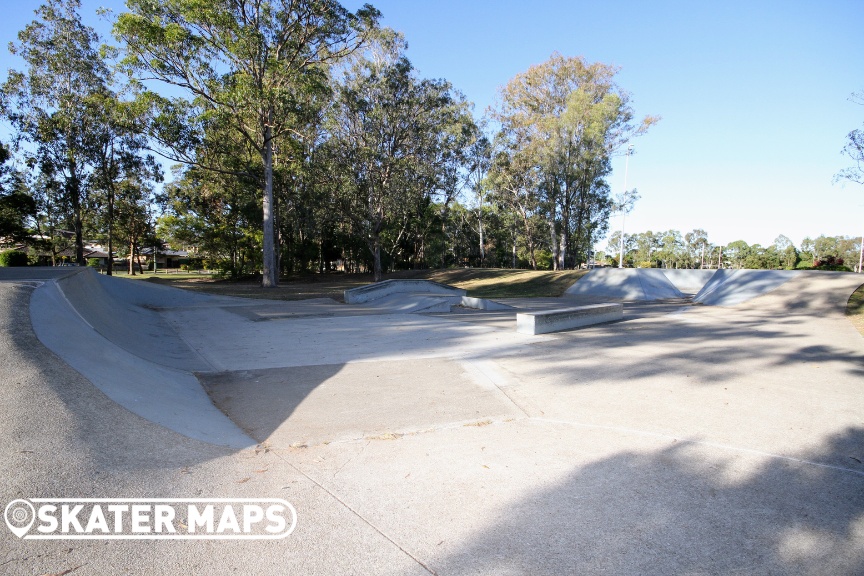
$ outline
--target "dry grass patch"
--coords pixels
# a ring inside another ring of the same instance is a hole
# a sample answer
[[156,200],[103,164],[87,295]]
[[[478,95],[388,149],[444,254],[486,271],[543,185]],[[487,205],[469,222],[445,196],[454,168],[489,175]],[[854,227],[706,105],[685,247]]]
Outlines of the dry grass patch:
[[850,320],[860,333],[864,336],[864,285],[861,285],[850,297],[847,303],[846,313]]

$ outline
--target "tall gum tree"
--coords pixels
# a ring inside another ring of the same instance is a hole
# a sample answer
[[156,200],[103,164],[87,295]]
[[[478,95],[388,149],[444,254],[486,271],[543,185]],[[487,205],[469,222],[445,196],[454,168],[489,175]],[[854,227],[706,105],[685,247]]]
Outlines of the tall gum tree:
[[192,99],[198,115],[217,116],[250,143],[260,156],[264,167],[262,188],[263,248],[262,287],[278,286],[279,270],[274,221],[273,171],[276,142],[283,136],[289,136],[307,112],[303,108],[304,92],[326,90],[326,66],[353,52],[377,25],[380,13],[368,4],[353,14],[332,0],[128,0],[128,11],[118,17],[113,31],[126,53],[124,65],[142,81],[154,80],[182,88]]
[[467,146],[472,122],[465,102],[446,81],[416,78],[413,67],[403,53],[404,42],[389,31],[383,31],[379,41],[348,67],[337,89],[337,96],[329,118],[327,151],[330,184],[342,213],[351,221],[356,234],[362,236],[372,256],[375,282],[381,280],[383,243],[386,232],[390,232],[389,250],[391,254],[406,236],[423,229],[421,220],[434,196],[446,207],[455,193],[463,150]]
[[67,205],[75,237],[76,263],[84,265],[83,220],[82,216],[99,150],[99,136],[101,132],[98,95],[105,92],[108,72],[95,47],[99,39],[94,30],[82,24],[79,13],[81,3],[77,0],[50,0],[36,10],[37,18],[18,34],[19,42],[10,44],[10,50],[21,57],[28,67],[25,72],[11,71],[2,91],[9,107],[7,114],[15,130],[16,142],[28,142],[25,153],[47,178],[56,182],[62,193],[62,200]]
[[[549,224],[550,242],[556,269],[565,267],[568,261],[567,251],[574,246],[573,237],[579,244],[578,251],[583,255],[593,242],[593,237],[604,230],[610,207],[605,179],[611,170],[609,159],[633,137],[643,134],[660,117],[648,116],[636,123],[629,95],[613,81],[619,68],[606,64],[586,62],[583,58],[565,57],[556,53],[547,62],[530,67],[526,72],[519,74],[501,89],[497,105],[491,115],[501,125],[498,142],[508,142],[508,149],[525,157],[539,173],[539,186],[534,192],[545,210]],[[512,144],[517,142],[520,149],[514,150]]]

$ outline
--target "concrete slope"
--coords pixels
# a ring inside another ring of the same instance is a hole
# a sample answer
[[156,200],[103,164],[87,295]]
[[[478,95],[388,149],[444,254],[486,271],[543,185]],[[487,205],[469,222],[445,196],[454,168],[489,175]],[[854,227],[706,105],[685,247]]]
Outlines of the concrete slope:
[[666,276],[681,293],[695,295],[700,291],[716,272],[715,270],[699,269],[664,269],[663,272]]
[[159,286],[142,286],[139,282],[101,276],[88,267],[78,273],[58,280],[57,285],[76,313],[94,330],[115,345],[138,357],[163,366],[190,371],[206,371],[212,368],[182,340],[154,308],[167,305],[199,304],[207,300],[207,296]]
[[434,294],[446,296],[463,296],[467,294],[466,290],[457,288],[444,284],[428,280],[406,279],[391,279],[344,291],[344,299],[347,304],[360,304],[380,299],[395,294]]
[[[30,304],[30,314],[34,331],[42,343],[89,380],[107,396],[131,412],[190,438],[234,448],[253,447],[256,443],[214,406],[194,375],[189,371],[174,369],[154,363],[126,349],[130,344],[127,333],[113,329],[106,331],[110,337],[120,339],[125,347],[118,346],[87,322],[61,290],[57,282],[47,282],[33,292]],[[158,343],[159,335],[169,340],[173,334],[170,328],[159,334],[152,332],[158,327],[150,322],[145,329],[148,333],[135,348],[136,352],[155,357],[164,351]],[[72,291],[90,285],[85,274],[79,284],[71,283]],[[129,319],[134,312],[127,310],[119,313]],[[83,304],[76,293],[74,299],[78,305]],[[98,314],[100,320],[110,316],[110,309],[107,315]],[[92,312],[85,303],[84,314]],[[154,349],[147,351],[148,342]],[[106,305],[114,306],[113,300]]]
[[764,314],[788,316],[802,314],[812,317],[840,317],[845,320],[846,307],[851,294],[864,284],[864,275],[860,274],[820,271],[796,271],[787,282],[765,294],[741,304],[735,307],[743,311],[757,311]]
[[772,291],[801,273],[794,271],[766,270],[735,270],[721,269],[716,272],[694,298],[694,303],[716,306],[735,306]]
[[409,314],[449,312],[452,306],[461,304],[462,297],[431,294],[393,293],[367,302],[361,305],[365,308],[375,310],[382,314]]
[[679,298],[685,297],[660,269],[631,269],[601,268],[592,270],[580,279],[564,293],[568,295],[592,296],[635,301],[648,301]]

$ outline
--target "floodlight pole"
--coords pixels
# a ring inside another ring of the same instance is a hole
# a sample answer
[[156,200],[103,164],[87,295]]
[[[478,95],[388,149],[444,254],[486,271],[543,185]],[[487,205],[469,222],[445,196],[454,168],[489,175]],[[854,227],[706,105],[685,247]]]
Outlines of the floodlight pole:
[[633,149],[632,143],[627,149],[625,163],[624,188],[622,199],[622,223],[620,243],[619,268],[623,268],[624,240],[624,236],[627,207],[627,179],[629,163],[629,158]]

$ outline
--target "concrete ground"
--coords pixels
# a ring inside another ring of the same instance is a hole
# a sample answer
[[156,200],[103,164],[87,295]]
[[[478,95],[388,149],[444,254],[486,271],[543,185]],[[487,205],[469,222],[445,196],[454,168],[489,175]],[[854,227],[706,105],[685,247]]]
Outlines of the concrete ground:
[[[319,301],[309,303],[192,299],[68,277],[54,293],[49,271],[0,281],[0,498],[72,497],[283,498],[295,505],[299,524],[287,539],[272,541],[24,541],[0,527],[0,573],[9,574],[477,574],[864,574],[864,340],[842,314],[847,298],[864,279],[852,274],[803,273],[763,295],[732,307],[691,305],[687,299],[625,303],[625,321],[543,336],[515,334],[515,311],[413,315]],[[561,306],[561,300],[507,301],[517,309]],[[212,410],[191,386],[178,391],[194,375],[218,410]],[[86,295],[99,294],[116,313],[88,307]],[[194,422],[171,416],[174,410],[207,413]],[[149,373],[154,392],[128,389],[147,385]]]

